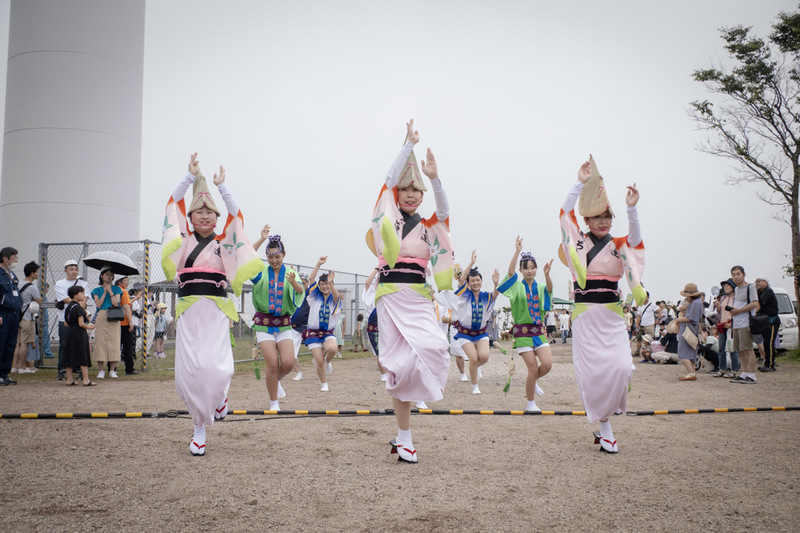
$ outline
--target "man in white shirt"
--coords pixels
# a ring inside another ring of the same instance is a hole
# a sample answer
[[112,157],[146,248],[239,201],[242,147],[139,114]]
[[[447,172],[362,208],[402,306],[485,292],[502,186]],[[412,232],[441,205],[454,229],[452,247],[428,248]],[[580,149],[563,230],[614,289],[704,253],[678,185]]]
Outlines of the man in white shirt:
[[[66,275],[66,279],[58,280],[55,284],[55,296],[58,315],[59,348],[58,365],[58,373],[57,380],[61,381],[66,379],[65,366],[63,360],[63,352],[62,348],[66,346],[68,330],[64,322],[65,307],[71,301],[67,293],[70,286],[77,285],[82,286],[88,296],[89,292],[88,284],[85,280],[79,279],[78,275],[79,271],[77,260],[67,260],[64,265],[64,270]],[[77,373],[80,369],[76,367],[75,372]]]
[[562,340],[562,344],[567,344],[567,339],[569,335],[570,327],[570,318],[569,313],[564,309],[558,317],[560,328]]
[[751,316],[760,309],[756,286],[746,282],[744,267],[736,265],[731,270],[731,276],[735,284],[733,305],[729,310],[732,316],[732,329],[733,349],[738,351],[742,370],[739,376],[730,380],[732,383],[745,384],[756,384],[756,357],[753,348],[753,340],[749,328]]

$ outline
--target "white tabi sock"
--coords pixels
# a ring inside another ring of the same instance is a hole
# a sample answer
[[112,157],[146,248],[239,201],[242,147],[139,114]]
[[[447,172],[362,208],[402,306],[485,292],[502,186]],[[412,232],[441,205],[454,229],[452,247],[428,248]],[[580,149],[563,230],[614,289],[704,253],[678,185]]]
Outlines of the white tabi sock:
[[206,429],[204,425],[194,425],[194,429],[193,440],[199,445],[205,444],[206,439]]
[[535,395],[539,395],[539,396],[543,395],[543,390],[539,387],[538,383],[536,384],[535,385]]
[[478,384],[474,384],[473,386],[472,393],[473,394],[481,394]]
[[600,422],[600,428],[601,436],[614,443],[614,437],[610,422],[606,421],[607,422]]
[[404,430],[398,428],[398,434],[396,440],[397,445],[402,445],[412,450],[414,450],[412,440],[411,433],[410,429]]
[[286,393],[281,384],[279,380],[278,385],[278,390],[277,392],[278,398],[282,398],[286,397]]
[[277,401],[270,401],[270,405],[269,410],[274,411],[280,411],[279,401],[275,400]]
[[540,411],[534,400],[530,400],[529,402],[528,400],[525,411]]

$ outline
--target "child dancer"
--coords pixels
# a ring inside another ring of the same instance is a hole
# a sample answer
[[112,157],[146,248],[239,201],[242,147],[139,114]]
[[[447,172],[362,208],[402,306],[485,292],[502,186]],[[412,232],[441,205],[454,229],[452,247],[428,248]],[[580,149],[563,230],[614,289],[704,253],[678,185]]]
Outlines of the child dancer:
[[449,233],[449,209],[432,152],[428,149],[423,171],[430,179],[436,203],[436,213],[429,219],[422,219],[417,212],[426,189],[421,179],[412,150],[419,138],[411,120],[407,125],[407,141],[391,168],[373,211],[372,230],[380,266],[376,303],[380,334],[380,360],[387,373],[387,390],[392,397],[398,426],[398,434],[391,451],[399,453],[399,460],[414,463],[418,460],[412,441],[410,427],[411,401],[440,401],[446,382],[449,368],[448,343],[436,320],[429,287],[426,283],[426,267],[431,264],[435,280],[440,290],[452,289],[453,256]]
[[463,271],[459,281],[459,288],[455,291],[441,291],[437,297],[437,301],[454,310],[454,316],[458,323],[455,339],[469,358],[469,371],[473,394],[481,394],[478,384],[480,367],[488,361],[490,349],[489,344],[489,336],[486,332],[486,328],[497,297],[499,293],[497,289],[500,274],[495,270],[494,283],[494,289],[492,293],[481,291],[483,279],[479,271],[474,267],[476,260],[476,253],[473,249],[470,263]]
[[[178,279],[178,303],[176,313],[175,378],[177,394],[186,404],[194,424],[194,432],[188,448],[193,455],[204,455],[206,448],[206,426],[211,426],[215,419],[223,419],[228,413],[227,393],[234,370],[230,331],[231,321],[239,321],[236,306],[228,297],[229,279],[235,295],[241,295],[242,283],[263,271],[263,264],[243,231],[243,218],[236,202],[225,184],[225,172],[223,166],[213,179],[229,211],[222,235],[216,235],[214,230],[220,214],[201,173],[196,153],[191,156],[188,167],[189,171],[175,190],[167,205],[162,250],[162,267],[167,280]],[[187,212],[183,196],[192,184],[194,196]],[[194,231],[188,228],[187,213]]]
[[280,411],[279,398],[286,395],[279,383],[292,370],[295,360],[291,318],[303,298],[304,288],[299,282],[297,273],[283,264],[286,253],[285,248],[279,235],[269,236],[270,226],[266,224],[261,231],[261,236],[253,245],[255,251],[269,238],[269,242],[266,252],[268,263],[258,275],[251,280],[253,284],[253,302],[256,312],[254,316],[254,327],[258,344],[266,364],[266,384],[270,400],[270,410]]
[[324,392],[330,391],[326,377],[333,371],[331,362],[337,352],[336,338],[333,333],[334,325],[341,311],[341,299],[334,285],[334,273],[324,274],[320,276],[319,284],[315,282],[316,276],[322,264],[326,262],[328,256],[322,256],[317,262],[309,277],[309,286],[307,298],[309,305],[308,327],[303,334],[306,346],[310,348],[317,368],[317,372],[322,386],[320,390]]
[[517,235],[514,254],[508,268],[508,271],[498,290],[510,298],[513,321],[514,347],[527,366],[526,393],[527,400],[526,411],[539,411],[534,394],[543,394],[536,382],[552,369],[552,358],[543,323],[546,313],[550,310],[553,285],[550,275],[552,260],[546,263],[543,268],[546,283],[543,287],[534,280],[539,266],[531,253],[523,253],[518,265],[523,278],[519,280],[515,270],[522,247],[523,240]]
[[[573,351],[573,364],[578,386],[589,422],[600,421],[600,433],[595,435],[595,442],[600,444],[602,452],[617,453],[618,447],[608,418],[617,412],[624,413],[626,409],[628,388],[631,381],[633,365],[619,297],[618,281],[622,276],[626,278],[638,305],[643,305],[646,293],[640,281],[644,266],[644,250],[636,206],[640,195],[635,185],[627,187],[628,236],[614,239],[609,234],[614,214],[609,204],[604,183],[591,156],[579,169],[578,181],[574,184],[563,205],[559,216],[562,232],[562,248],[574,281]],[[588,228],[588,233],[580,231],[574,209],[576,202]]]
[[72,373],[74,367],[80,367],[84,386],[93,386],[97,384],[89,379],[88,367],[90,363],[90,348],[87,330],[93,330],[95,325],[87,322],[87,314],[85,310],[86,302],[86,296],[84,288],[79,285],[69,286],[67,293],[72,301],[65,309],[65,320],[68,330],[66,349],[64,360],[66,365],[66,385],[71,386],[75,385]]

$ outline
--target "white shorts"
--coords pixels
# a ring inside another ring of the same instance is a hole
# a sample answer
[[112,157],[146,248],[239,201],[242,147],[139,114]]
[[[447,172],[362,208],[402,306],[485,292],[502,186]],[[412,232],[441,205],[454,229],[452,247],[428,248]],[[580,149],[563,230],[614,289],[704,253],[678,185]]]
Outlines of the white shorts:
[[527,346],[525,347],[521,347],[517,348],[518,355],[526,352],[533,351],[537,350],[540,348],[545,347],[549,347],[549,343],[545,342],[538,346],[534,347]]
[[302,346],[303,341],[302,337],[302,333],[296,330],[292,329],[292,339],[294,343],[295,359],[299,356],[300,347]]
[[290,330],[283,331],[273,334],[260,331],[256,331],[256,338],[258,343],[265,341],[272,341],[277,343],[286,340],[292,340],[292,335],[293,329],[288,329]]

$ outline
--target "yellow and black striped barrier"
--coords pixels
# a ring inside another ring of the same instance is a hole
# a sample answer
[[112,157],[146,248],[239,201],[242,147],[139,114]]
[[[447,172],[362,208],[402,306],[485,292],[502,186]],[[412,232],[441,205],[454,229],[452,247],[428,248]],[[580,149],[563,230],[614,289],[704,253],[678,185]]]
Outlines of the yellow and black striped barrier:
[[[190,415],[187,410],[172,410],[163,412],[100,412],[78,413],[34,413],[0,414],[0,419],[84,419],[173,418]],[[230,410],[228,416],[242,416],[265,415],[288,416],[394,416],[394,409],[377,410]],[[528,411],[506,410],[457,410],[435,409],[412,409],[412,413],[423,415],[471,415],[520,416],[585,416],[585,411]],[[628,412],[627,416],[640,416],[752,412],[799,411],[800,407],[789,407],[777,406],[772,407],[709,408],[705,409],[657,410]]]

